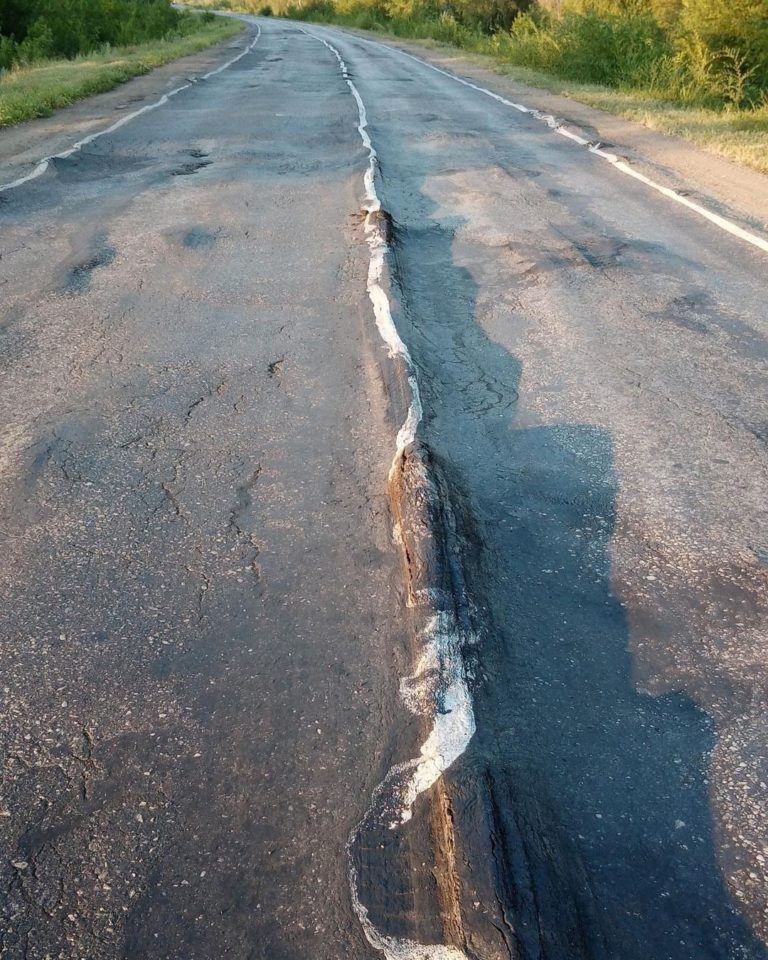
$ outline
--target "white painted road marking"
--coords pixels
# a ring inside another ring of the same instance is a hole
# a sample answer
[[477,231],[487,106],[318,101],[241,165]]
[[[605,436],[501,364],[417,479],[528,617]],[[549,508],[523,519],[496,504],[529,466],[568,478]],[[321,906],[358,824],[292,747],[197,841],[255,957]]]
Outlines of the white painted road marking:
[[542,121],[557,133],[587,149],[593,154],[605,160],[622,173],[635,179],[666,197],[678,203],[704,218],[722,230],[748,243],[768,254],[768,240],[741,227],[732,221],[691,200],[670,188],[666,187],[632,168],[626,160],[604,150],[600,146],[566,129],[564,122],[550,115],[510,100],[490,90],[423,60],[395,46],[386,45],[362,38],[366,42],[392,50],[434,71],[478,92],[504,105]]
[[[417,663],[413,676],[406,678],[404,702],[409,709],[420,709],[431,722],[431,730],[417,757],[395,766],[374,792],[371,811],[375,804],[390,813],[394,805],[394,817],[388,825],[393,828],[411,818],[413,805],[418,797],[433,786],[447,769],[463,754],[475,731],[475,719],[461,651],[463,637],[453,614],[441,612],[430,619],[421,637],[424,654],[438,673],[438,691],[433,691],[425,679],[424,662]],[[368,164],[364,177],[366,200],[365,230],[370,252],[367,288],[380,334],[392,357],[400,357],[407,367],[411,398],[408,415],[397,435],[395,455],[390,473],[397,469],[402,452],[415,438],[423,414],[415,366],[393,320],[389,299],[383,284],[388,244],[380,219],[381,204],[375,185],[377,154],[367,130],[367,114],[361,97],[338,50],[321,37],[304,30],[306,35],[324,44],[334,55],[358,108],[358,131],[368,154]],[[354,907],[369,943],[389,960],[466,960],[466,954],[454,946],[420,944],[414,941],[388,937],[379,932],[369,918],[367,908],[360,902],[357,875],[350,856],[350,883]],[[361,823],[351,832],[350,848],[360,829]]]
[[[44,174],[52,160],[66,159],[97,139],[114,132],[142,114],[152,111],[163,105],[180,92],[193,86],[198,80],[192,80],[163,95],[159,100],[144,106],[121,118],[106,129],[89,135],[78,141],[71,147],[63,152],[46,157],[39,161],[30,173],[9,183],[0,186],[0,193],[16,188]],[[241,53],[217,68],[208,72],[198,79],[206,80],[219,73],[231,66],[253,50],[261,35],[261,28],[257,25],[257,32],[255,38]]]

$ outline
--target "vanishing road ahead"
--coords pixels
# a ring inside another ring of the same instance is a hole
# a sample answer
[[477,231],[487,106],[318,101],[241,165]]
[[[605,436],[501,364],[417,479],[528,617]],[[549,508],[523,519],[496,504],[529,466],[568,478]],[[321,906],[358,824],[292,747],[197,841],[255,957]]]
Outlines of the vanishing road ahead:
[[[0,227],[0,727],[3,755],[0,957],[16,960],[332,960],[382,957],[399,960],[768,960],[768,391],[768,247],[727,229],[736,222],[758,239],[766,230],[698,189],[669,197],[538,115],[517,110],[501,78],[463,82],[395,48],[325,27],[254,19],[232,46],[171,66],[52,118],[0,134],[0,185]],[[690,198],[728,219],[717,222],[684,204]]]

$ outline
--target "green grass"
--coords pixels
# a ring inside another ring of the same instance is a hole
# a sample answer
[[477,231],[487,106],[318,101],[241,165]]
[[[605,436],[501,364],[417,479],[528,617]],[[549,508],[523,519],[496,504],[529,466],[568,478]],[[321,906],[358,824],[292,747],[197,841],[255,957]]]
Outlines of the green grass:
[[195,53],[232,36],[244,29],[243,22],[217,17],[212,23],[198,18],[182,35],[135,46],[114,48],[68,60],[54,60],[14,68],[0,76],[0,128],[28,120],[49,115],[56,109],[97,93],[104,92],[130,79],[176,59]]
[[714,154],[768,174],[768,106],[737,110],[717,110],[693,106],[683,106],[654,99],[644,95],[602,89],[566,91],[566,95],[599,109],[639,122],[652,129],[677,136],[694,143]]
[[326,23],[334,23],[366,33],[374,31],[377,35],[416,41],[424,47],[441,51],[520,82],[556,93],[612,114],[642,123],[652,129],[677,136],[694,143],[713,153],[761,172],[768,173],[768,100],[752,108],[723,107],[675,101],[655,95],[652,91],[611,87],[565,80],[547,72],[512,63],[505,55],[505,47],[486,34],[468,29],[447,18],[441,20],[393,19],[383,23],[373,18],[368,11],[359,11],[350,16],[334,15],[326,9],[316,16],[302,11],[300,17]]
[[618,90],[596,85],[564,81],[541,72],[511,65],[487,56],[475,56],[471,59],[483,62],[484,66],[520,82],[546,89],[612,114],[633,120],[657,131],[681,137],[717,155],[768,174],[768,104],[752,108],[710,108],[693,104],[681,104],[658,98],[645,91]]
[[458,56],[474,64],[524,84],[564,96],[597,109],[638,122],[657,131],[681,137],[717,155],[768,174],[768,104],[749,109],[723,108],[709,108],[693,104],[683,104],[661,99],[646,91],[619,90],[603,86],[563,80],[541,71],[512,64],[492,55],[469,52],[454,45],[428,39],[418,39],[421,46]]

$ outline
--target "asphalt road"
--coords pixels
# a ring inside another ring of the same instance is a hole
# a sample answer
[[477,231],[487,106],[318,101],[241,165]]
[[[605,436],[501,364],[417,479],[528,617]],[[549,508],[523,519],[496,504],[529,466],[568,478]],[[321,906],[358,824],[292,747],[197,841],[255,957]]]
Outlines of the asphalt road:
[[[768,959],[768,594],[766,253],[618,170],[541,121],[390,48],[325,27],[264,20],[253,52],[0,195],[0,542],[0,677],[3,757],[0,957],[291,960],[385,957],[389,960],[728,960]],[[0,135],[0,183],[10,182],[78,139],[66,121]],[[111,94],[81,128],[95,131],[179,85],[170,69]],[[384,211],[364,217],[369,138],[375,157],[374,193]],[[381,293],[398,334],[386,328]]]

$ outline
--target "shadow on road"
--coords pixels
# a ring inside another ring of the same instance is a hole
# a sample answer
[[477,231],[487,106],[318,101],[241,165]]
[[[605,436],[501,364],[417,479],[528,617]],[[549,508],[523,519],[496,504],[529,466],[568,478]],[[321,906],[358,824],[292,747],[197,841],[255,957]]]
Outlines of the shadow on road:
[[[709,801],[708,756],[714,744],[713,722],[690,699],[677,693],[654,699],[633,686],[627,619],[611,588],[609,549],[616,519],[616,475],[610,434],[590,425],[521,426],[518,396],[522,370],[517,358],[487,337],[476,318],[478,287],[470,271],[455,263],[454,239],[464,221],[440,213],[422,184],[407,189],[384,182],[382,193],[395,223],[395,266],[401,296],[400,326],[420,369],[425,408],[424,436],[450,485],[462,537],[467,579],[483,628],[476,662],[475,703],[478,730],[468,750],[449,774],[467,902],[463,906],[470,951],[485,956],[620,958],[627,960],[689,960],[768,957],[768,953],[733,907],[721,875]],[[477,908],[485,884],[492,904],[494,887],[499,907]],[[524,315],[508,317],[524,329]]]

